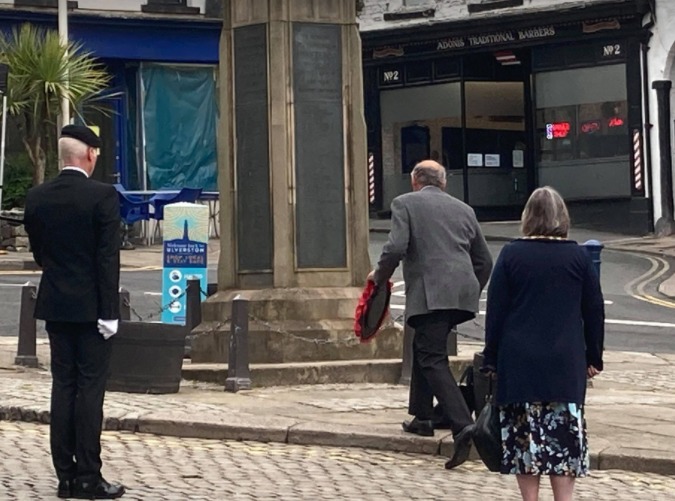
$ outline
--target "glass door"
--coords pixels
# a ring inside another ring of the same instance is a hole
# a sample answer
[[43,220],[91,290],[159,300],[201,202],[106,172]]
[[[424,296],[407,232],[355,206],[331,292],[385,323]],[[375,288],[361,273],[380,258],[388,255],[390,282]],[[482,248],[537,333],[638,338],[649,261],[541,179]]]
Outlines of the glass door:
[[528,190],[528,179],[526,166],[527,132],[525,116],[525,84],[521,81],[466,81],[465,86],[465,140],[469,203],[474,207],[489,208],[520,206],[526,201]]

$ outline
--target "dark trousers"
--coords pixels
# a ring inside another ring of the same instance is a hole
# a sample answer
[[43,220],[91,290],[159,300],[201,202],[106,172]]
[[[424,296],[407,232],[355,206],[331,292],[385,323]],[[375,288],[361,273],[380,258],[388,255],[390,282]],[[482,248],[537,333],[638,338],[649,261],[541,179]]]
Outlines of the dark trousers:
[[458,386],[449,368],[447,346],[448,334],[457,323],[466,320],[466,312],[437,311],[413,317],[408,321],[415,330],[413,341],[413,360],[410,389],[409,413],[422,420],[431,420],[433,415],[433,399],[435,395],[444,413],[444,421],[448,423],[454,435],[473,422],[470,412]]
[[77,477],[84,479],[94,479],[100,476],[101,464],[101,449],[100,440],[103,416],[103,403],[109,368],[112,344],[111,340],[106,341],[98,331],[95,323],[46,322],[46,329],[49,335],[51,352],[51,368],[53,380],[51,399],[50,443],[53,462],[59,480],[68,480]]

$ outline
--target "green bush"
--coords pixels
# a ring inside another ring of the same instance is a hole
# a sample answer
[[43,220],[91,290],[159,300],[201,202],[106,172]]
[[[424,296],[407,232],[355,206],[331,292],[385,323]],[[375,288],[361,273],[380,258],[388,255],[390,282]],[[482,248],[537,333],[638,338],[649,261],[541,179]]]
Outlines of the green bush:
[[28,190],[32,185],[32,164],[26,153],[17,153],[9,156],[6,160],[4,175],[2,199],[2,209],[10,209],[16,207],[23,207],[25,202],[25,197]]

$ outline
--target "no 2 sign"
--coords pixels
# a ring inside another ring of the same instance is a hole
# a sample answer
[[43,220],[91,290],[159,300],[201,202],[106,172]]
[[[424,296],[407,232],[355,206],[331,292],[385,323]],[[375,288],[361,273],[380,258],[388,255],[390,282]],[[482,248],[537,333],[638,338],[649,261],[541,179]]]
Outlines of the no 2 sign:
[[603,46],[603,57],[608,57],[619,56],[623,55],[622,48],[623,47],[619,44],[612,44],[608,45]]
[[399,82],[400,80],[400,72],[397,70],[392,70],[388,71],[384,71],[383,74],[383,79],[385,83],[390,83]]

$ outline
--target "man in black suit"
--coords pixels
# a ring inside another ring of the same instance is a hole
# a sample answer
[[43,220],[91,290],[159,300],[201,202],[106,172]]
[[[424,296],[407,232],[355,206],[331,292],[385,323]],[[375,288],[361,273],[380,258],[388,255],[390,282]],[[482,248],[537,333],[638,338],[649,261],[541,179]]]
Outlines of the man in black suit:
[[448,335],[454,326],[474,318],[478,310],[481,291],[488,281],[492,266],[492,258],[473,210],[467,205],[446,193],[446,171],[437,161],[427,160],[417,164],[411,174],[413,192],[396,197],[392,202],[391,230],[376,268],[368,277],[378,285],[384,285],[402,260],[406,293],[405,320],[414,330],[412,375],[410,389],[409,412],[415,419],[403,423],[404,431],[425,436],[434,436],[434,421],[433,398],[439,401],[438,411],[443,415],[435,418],[452,430],[455,444],[454,456],[447,461],[446,468],[451,469],[463,463],[469,457],[473,419],[449,368],[447,346]]
[[106,482],[101,475],[100,440],[103,416],[103,404],[112,346],[110,338],[117,332],[119,313],[119,239],[120,217],[118,195],[113,186],[89,179],[95,168],[101,141],[88,127],[68,125],[62,129],[59,150],[64,167],[56,178],[29,190],[26,198],[25,223],[35,261],[43,270],[34,317],[44,320],[50,341],[52,377],[50,443],[53,462],[59,482],[57,494],[59,498],[96,499],[114,499],[122,496],[126,490],[123,486]]

